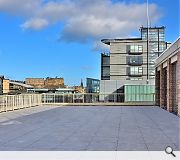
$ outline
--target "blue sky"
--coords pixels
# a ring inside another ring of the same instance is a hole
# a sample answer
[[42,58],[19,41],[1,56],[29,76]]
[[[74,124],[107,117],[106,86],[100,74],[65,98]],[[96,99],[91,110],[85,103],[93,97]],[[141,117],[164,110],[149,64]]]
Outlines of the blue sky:
[[[30,0],[0,0],[0,75],[4,75],[8,78],[12,79],[23,80],[27,77],[64,77],[66,85],[79,85],[82,77],[85,83],[85,77],[100,78],[100,53],[108,50],[107,46],[102,45],[99,41],[103,38],[114,38],[132,36],[140,36],[139,31],[139,27],[142,25],[146,26],[146,0],[60,0],[45,0],[47,1],[39,0],[34,1]],[[149,0],[149,9],[152,26],[166,26],[166,41],[174,42],[179,35],[179,0]]]

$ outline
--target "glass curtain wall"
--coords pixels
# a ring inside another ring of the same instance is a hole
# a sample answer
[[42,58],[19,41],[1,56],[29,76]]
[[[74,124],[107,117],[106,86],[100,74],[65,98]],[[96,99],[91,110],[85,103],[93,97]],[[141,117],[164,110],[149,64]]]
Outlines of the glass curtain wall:
[[160,56],[162,52],[166,49],[165,34],[165,27],[161,27],[147,28],[142,27],[141,30],[141,36],[143,40],[148,40],[148,65],[147,63],[148,73],[149,79],[154,79],[155,77],[155,59],[159,56]]

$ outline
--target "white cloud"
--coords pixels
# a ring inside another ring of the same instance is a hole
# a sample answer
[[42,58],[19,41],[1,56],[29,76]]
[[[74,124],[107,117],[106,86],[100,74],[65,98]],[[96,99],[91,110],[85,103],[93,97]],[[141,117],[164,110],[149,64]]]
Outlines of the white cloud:
[[[0,11],[7,12],[13,14],[21,14],[21,16],[25,16],[26,20],[21,26],[24,29],[30,29],[39,30],[44,28],[55,23],[62,22],[64,23],[63,29],[60,34],[60,40],[71,42],[85,42],[89,40],[93,40],[96,41],[102,38],[107,38],[124,37],[129,35],[133,32],[138,30],[141,25],[146,25],[146,3],[130,3],[118,2],[114,3],[110,0],[45,0],[0,0]],[[161,18],[161,14],[157,5],[152,3],[153,4],[149,4],[149,13],[152,25],[157,22]]]
[[48,26],[49,22],[45,19],[41,18],[34,18],[30,19],[20,26],[24,29],[22,30],[31,29],[36,30],[40,30]]
[[20,15],[24,16],[27,15],[31,16],[32,15],[38,10],[42,3],[42,0],[0,0],[0,11],[6,12],[10,13],[14,15]]

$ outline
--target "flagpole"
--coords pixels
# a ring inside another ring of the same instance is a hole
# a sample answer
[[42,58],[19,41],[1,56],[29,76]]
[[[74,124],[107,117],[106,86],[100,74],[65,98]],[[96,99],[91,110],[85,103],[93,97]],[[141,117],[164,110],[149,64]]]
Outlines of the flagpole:
[[146,5],[146,10],[147,12],[146,11],[147,17],[147,84],[149,84],[149,0],[147,0]]

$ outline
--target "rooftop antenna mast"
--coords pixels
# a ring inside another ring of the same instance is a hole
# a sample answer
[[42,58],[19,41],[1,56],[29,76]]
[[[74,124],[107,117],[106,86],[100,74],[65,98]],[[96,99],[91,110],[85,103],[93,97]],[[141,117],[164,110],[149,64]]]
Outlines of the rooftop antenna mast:
[[147,0],[146,5],[146,9],[147,23],[147,84],[149,84],[149,20],[150,22],[149,18],[150,20],[149,15],[149,0]]

